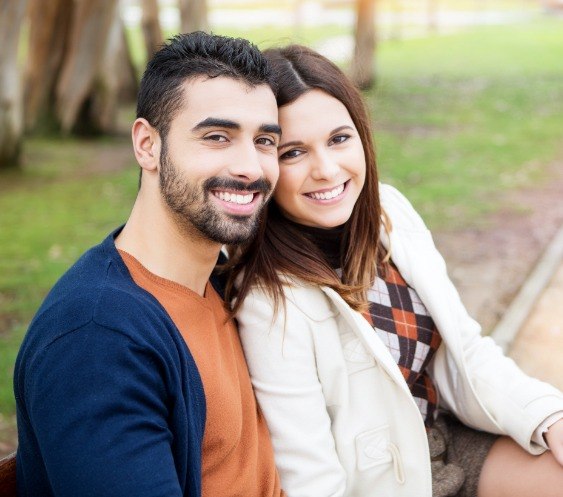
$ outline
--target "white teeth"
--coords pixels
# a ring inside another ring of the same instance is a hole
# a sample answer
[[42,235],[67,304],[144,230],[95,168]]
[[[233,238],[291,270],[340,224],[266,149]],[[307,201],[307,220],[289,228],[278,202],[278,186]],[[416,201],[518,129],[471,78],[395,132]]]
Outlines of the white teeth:
[[337,187],[330,191],[319,193],[315,192],[307,194],[310,197],[317,200],[328,200],[334,198],[342,193],[344,189],[344,184],[341,184],[341,185]]
[[213,192],[215,196],[224,201],[238,204],[242,205],[251,203],[254,197],[253,193],[244,195],[232,193],[224,192]]

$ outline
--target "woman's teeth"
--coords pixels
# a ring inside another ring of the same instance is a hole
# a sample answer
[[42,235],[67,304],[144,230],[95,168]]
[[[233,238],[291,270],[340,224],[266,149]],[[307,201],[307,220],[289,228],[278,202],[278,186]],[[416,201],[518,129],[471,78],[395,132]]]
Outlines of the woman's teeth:
[[253,199],[254,195],[253,193],[244,195],[225,192],[214,192],[215,196],[224,201],[243,205],[251,203]]
[[344,184],[341,184],[341,185],[337,187],[332,190],[320,193],[316,192],[305,194],[308,196],[314,199],[319,200],[328,200],[336,197],[342,193],[344,189]]

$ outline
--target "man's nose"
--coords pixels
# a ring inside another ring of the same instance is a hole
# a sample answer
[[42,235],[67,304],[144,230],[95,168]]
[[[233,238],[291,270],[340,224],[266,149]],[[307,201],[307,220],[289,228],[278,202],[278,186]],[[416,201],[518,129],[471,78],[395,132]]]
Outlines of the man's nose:
[[228,169],[230,174],[234,177],[246,180],[250,182],[260,179],[264,173],[260,155],[254,144],[254,143],[239,147],[231,164]]

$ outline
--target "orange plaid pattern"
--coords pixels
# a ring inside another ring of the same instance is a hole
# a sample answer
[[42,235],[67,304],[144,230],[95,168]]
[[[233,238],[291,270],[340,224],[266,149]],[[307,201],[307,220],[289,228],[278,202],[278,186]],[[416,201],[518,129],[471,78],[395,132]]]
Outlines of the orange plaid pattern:
[[442,340],[434,322],[415,290],[408,286],[394,265],[389,264],[375,282],[368,292],[369,314],[365,316],[390,351],[397,363],[425,420],[426,427],[430,427],[435,419],[438,397],[436,388],[427,372],[426,368],[440,345]]

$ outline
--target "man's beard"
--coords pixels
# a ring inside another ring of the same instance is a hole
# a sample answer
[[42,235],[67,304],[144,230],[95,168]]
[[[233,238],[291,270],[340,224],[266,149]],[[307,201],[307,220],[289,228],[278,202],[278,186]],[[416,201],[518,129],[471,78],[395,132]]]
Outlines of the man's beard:
[[[188,232],[193,232],[194,227],[204,237],[214,242],[232,245],[240,244],[249,241],[257,231],[261,212],[272,189],[271,183],[263,178],[251,183],[246,183],[230,178],[211,177],[204,181],[202,186],[191,184],[183,178],[181,173],[169,159],[165,142],[161,154],[160,190],[165,202],[175,215],[175,220],[181,228]],[[212,190],[248,191],[259,192],[263,194],[262,204],[250,216],[238,216],[222,212],[210,197]]]

